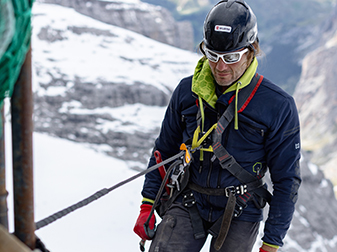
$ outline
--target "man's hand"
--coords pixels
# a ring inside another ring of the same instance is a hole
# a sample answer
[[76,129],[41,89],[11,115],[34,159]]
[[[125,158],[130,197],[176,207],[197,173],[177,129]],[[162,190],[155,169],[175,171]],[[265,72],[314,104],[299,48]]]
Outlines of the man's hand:
[[[140,208],[141,208],[140,213],[133,230],[142,240],[151,240],[151,238],[147,236],[147,235],[144,229],[144,225],[147,220],[152,208],[152,205],[144,203],[145,204],[142,204]],[[153,229],[156,221],[154,213],[151,217],[149,224],[149,228],[152,230]]]

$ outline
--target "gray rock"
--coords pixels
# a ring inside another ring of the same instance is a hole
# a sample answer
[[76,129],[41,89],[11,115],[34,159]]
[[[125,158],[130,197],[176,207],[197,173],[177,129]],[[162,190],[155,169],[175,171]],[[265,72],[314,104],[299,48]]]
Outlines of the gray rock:
[[172,15],[167,9],[160,7],[144,3],[134,4],[136,3],[107,2],[96,0],[45,0],[42,2],[56,4],[72,8],[78,12],[100,21],[136,32],[153,39],[173,46],[187,50],[194,50],[193,33],[193,27],[189,21],[183,21],[179,22],[175,21]]

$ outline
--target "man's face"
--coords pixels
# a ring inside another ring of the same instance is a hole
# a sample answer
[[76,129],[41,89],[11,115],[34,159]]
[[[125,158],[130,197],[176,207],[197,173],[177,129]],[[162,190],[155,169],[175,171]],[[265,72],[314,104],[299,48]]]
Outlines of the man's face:
[[228,87],[240,78],[248,67],[247,53],[244,53],[241,58],[241,60],[236,63],[230,64],[226,64],[221,58],[215,63],[209,60],[209,64],[214,77],[218,85]]

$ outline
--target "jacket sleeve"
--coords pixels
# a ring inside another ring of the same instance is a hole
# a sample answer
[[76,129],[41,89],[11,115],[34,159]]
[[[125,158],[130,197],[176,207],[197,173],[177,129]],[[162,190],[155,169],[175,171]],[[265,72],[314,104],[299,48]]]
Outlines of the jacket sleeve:
[[[181,93],[182,81],[177,87],[174,91],[171,98],[164,117],[161,127],[160,133],[158,137],[155,142],[154,150],[159,150],[161,154],[163,160],[172,157],[180,151],[180,145],[182,142],[182,135],[183,125],[181,120],[180,105],[180,97]],[[155,199],[156,196],[162,181],[158,169],[146,174],[142,192],[143,197],[151,199]],[[156,164],[155,158],[152,152],[148,167],[150,167]]]
[[262,239],[265,243],[281,246],[283,245],[283,240],[289,228],[293,215],[298,195],[298,190],[301,182],[299,162],[300,156],[300,130],[298,114],[295,103],[292,97],[288,97],[284,103],[280,107],[278,115],[274,121],[270,132],[267,137],[265,146],[267,155],[267,162],[270,172],[273,185],[273,196],[270,205],[269,213],[265,225],[264,236]]

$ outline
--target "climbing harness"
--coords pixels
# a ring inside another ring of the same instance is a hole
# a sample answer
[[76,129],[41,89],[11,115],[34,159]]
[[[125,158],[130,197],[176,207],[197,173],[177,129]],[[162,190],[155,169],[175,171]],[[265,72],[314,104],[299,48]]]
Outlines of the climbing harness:
[[[157,208],[159,215],[162,216],[171,204],[183,190],[182,203],[189,211],[195,238],[198,239],[204,237],[205,233],[199,213],[197,208],[195,199],[192,190],[202,194],[211,195],[226,196],[228,199],[223,215],[218,219],[208,231],[216,240],[214,246],[216,250],[220,250],[225,240],[233,217],[239,217],[246,206],[248,201],[254,199],[254,194],[268,202],[270,201],[271,195],[264,185],[261,179],[254,176],[239,165],[233,156],[228,153],[221,143],[223,133],[234,117],[237,113],[243,111],[252,98],[264,77],[256,74],[249,85],[244,88],[240,91],[240,98],[235,102],[231,102],[216,124],[212,126],[204,133],[204,109],[202,100],[199,96],[198,126],[193,135],[191,147],[192,153],[196,150],[200,150],[200,162],[203,162],[203,152],[206,151],[215,153],[213,159],[217,158],[222,168],[228,171],[240,181],[242,185],[234,186],[229,186],[225,188],[204,188],[196,184],[189,182],[189,174],[180,179],[181,173],[188,173],[188,169],[180,163],[175,163],[166,171],[168,175],[173,170],[171,182],[168,186],[177,190],[171,190],[169,196],[162,194],[164,181],[158,193],[149,217],[144,227],[147,235],[152,238],[156,230],[148,230],[148,224],[155,208]],[[164,199],[158,207],[159,198]],[[179,177],[181,183],[177,183]],[[237,90],[236,96],[239,94]],[[201,166],[199,171],[201,173]]]
[[[262,81],[263,77],[256,74],[248,86],[241,90],[239,99],[235,99],[238,103],[231,102],[218,121],[215,130],[212,131],[212,146],[213,152],[223,169],[228,171],[242,183],[241,185],[235,187],[233,186],[218,189],[204,188],[194,184],[189,183],[189,188],[198,192],[209,195],[225,195],[228,199],[228,201],[222,219],[220,217],[209,231],[217,238],[214,246],[216,250],[219,250],[222,246],[227,235],[232,218],[240,216],[248,201],[253,197],[252,193],[256,194],[267,201],[270,201],[271,196],[268,190],[264,188],[262,180],[254,176],[239,165],[233,156],[229,154],[222,144],[222,134],[238,112],[243,110],[248,104]],[[203,110],[202,106],[200,106],[200,110]],[[235,95],[239,95],[237,91]]]

